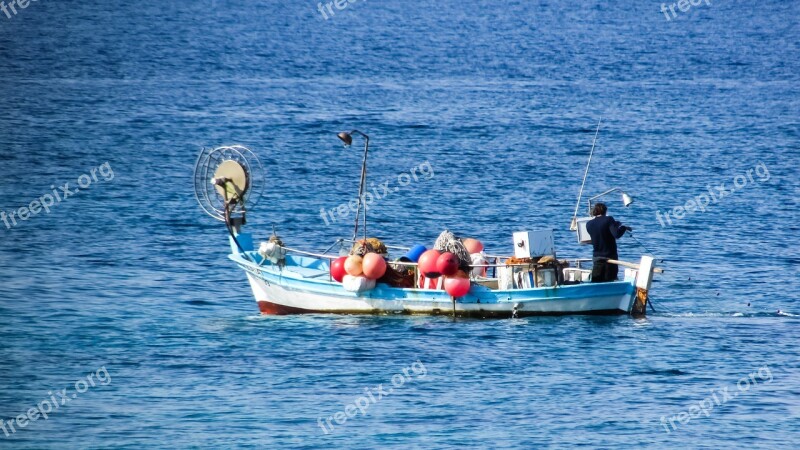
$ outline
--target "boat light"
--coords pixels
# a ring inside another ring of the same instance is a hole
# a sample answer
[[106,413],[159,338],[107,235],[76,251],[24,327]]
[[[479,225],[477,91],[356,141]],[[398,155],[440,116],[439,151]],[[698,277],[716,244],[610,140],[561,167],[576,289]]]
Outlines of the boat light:
[[346,132],[339,132],[337,136],[343,141],[345,146],[350,146],[352,143],[352,136],[350,133]]
[[[613,192],[617,192],[621,193],[623,205],[626,207],[630,206],[634,201],[632,197],[627,193],[623,191],[619,188],[612,188],[602,193],[590,198],[588,201],[588,212],[591,217],[592,211],[592,205],[594,201],[604,196]],[[573,222],[571,225],[571,230],[575,231],[577,228],[576,224],[573,218]]]
[[627,207],[631,204],[633,203],[633,199],[631,196],[624,192],[622,192],[622,198],[624,206]]
[[[352,143],[353,139],[352,136],[354,133],[360,135],[364,139],[365,145],[359,189],[357,200],[356,215],[354,228],[353,241],[357,238],[358,232],[360,212],[362,208],[362,200],[364,196],[367,172],[367,160],[369,141],[369,136],[355,129],[349,132],[341,132],[336,135],[344,143],[345,147],[349,147]],[[363,206],[364,212],[363,227],[364,239],[367,239],[367,230],[366,205]]]

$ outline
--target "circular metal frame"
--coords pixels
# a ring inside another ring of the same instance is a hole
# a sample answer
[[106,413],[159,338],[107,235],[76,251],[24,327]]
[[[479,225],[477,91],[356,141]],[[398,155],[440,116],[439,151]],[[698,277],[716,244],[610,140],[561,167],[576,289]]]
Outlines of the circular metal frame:
[[218,220],[224,221],[225,203],[224,195],[225,190],[213,184],[211,180],[219,171],[226,172],[226,168],[234,167],[231,162],[236,163],[244,172],[244,184],[240,179],[237,183],[242,193],[241,198],[235,204],[231,213],[244,213],[247,207],[254,207],[260,199],[264,189],[265,181],[265,174],[263,166],[257,156],[249,148],[239,145],[233,145],[214,148],[203,148],[198,156],[195,164],[193,177],[195,197],[203,210],[212,217]]

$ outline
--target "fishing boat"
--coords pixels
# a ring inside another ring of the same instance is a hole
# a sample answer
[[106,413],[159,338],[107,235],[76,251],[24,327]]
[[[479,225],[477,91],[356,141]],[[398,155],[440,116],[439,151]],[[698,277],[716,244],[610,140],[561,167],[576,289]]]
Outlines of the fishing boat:
[[[625,269],[620,281],[591,283],[590,259],[560,259],[556,257],[552,230],[512,232],[513,255],[488,255],[475,239],[460,238],[445,230],[433,247],[389,245],[366,235],[366,208],[361,205],[366,177],[366,161],[369,137],[355,130],[339,135],[346,145],[351,145],[353,133],[366,139],[353,237],[337,239],[328,249],[317,252],[287,246],[275,233],[268,240],[257,245],[252,234],[245,230],[245,215],[259,200],[264,182],[263,167],[255,154],[242,145],[203,149],[195,166],[194,184],[198,201],[208,214],[226,224],[231,251],[228,258],[245,272],[260,312],[266,315],[321,313],[340,314],[407,314],[450,315],[456,317],[501,318],[540,315],[590,314],[594,315],[625,314],[645,316],[654,273],[660,272],[651,256],[643,255],[638,263],[609,260]],[[588,218],[573,220],[580,241],[586,242],[585,223]],[[361,211],[363,215],[362,237],[358,235]]]

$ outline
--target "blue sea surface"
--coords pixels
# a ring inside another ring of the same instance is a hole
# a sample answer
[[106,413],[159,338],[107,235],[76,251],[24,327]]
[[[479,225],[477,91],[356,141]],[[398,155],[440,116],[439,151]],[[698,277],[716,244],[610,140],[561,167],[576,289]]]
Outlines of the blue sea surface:
[[[800,41],[800,1],[712,1],[665,13],[657,1],[440,0],[343,2],[324,17],[315,1],[208,0],[160,2],[33,1],[0,18],[0,219],[0,448],[779,448],[800,447]],[[577,316],[490,320],[397,316],[260,316],[244,274],[226,258],[229,248],[224,225],[201,212],[192,190],[193,165],[201,147],[244,144],[257,154],[267,170],[264,196],[249,212],[247,228],[263,241],[275,229],[288,245],[317,251],[352,233],[353,213],[325,221],[323,214],[356,197],[362,141],[344,150],[335,133],[356,128],[370,135],[369,182],[398,188],[369,207],[369,233],[396,245],[431,244],[444,228],[482,240],[491,253],[511,254],[513,231],[553,228],[559,257],[591,257],[568,229],[598,120],[603,118],[580,212],[587,197],[618,186],[636,199],[625,209],[616,193],[606,197],[610,214],[636,231],[620,240],[620,258],[636,262],[646,248],[664,261],[651,292],[654,308],[646,318]],[[428,163],[432,173],[400,187],[400,176]],[[20,208],[58,197],[46,210],[19,219]]]

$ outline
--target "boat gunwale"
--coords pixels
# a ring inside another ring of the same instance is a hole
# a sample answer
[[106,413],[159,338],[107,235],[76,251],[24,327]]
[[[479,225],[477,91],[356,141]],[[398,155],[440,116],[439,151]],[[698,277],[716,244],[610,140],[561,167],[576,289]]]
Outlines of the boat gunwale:
[[[617,291],[609,288],[626,286],[626,293],[630,295],[635,284],[635,277],[633,279],[599,283],[584,282],[577,284],[565,284],[553,286],[518,289],[493,289],[483,286],[488,292],[498,297],[496,302],[534,301],[543,300],[551,297],[512,300],[500,299],[501,296],[516,297],[523,296],[527,293],[536,293],[536,294],[559,291],[563,289],[568,292],[576,290],[586,290],[587,288]],[[280,279],[287,278],[296,282],[329,287],[340,288],[346,293],[358,296],[360,295],[355,293],[343,290],[341,283],[334,281],[336,280],[307,277],[300,273],[289,270],[273,270],[280,267],[273,264],[266,265],[254,263],[232,252],[228,257],[247,272],[264,279],[264,272]],[[380,289],[384,290],[417,294],[442,295],[443,290],[412,287],[411,288],[397,287],[381,283]],[[295,286],[289,286],[282,283],[282,287],[293,290],[304,290]],[[621,292],[613,292],[617,294],[624,294]],[[337,296],[342,293],[332,293]],[[352,295],[345,295],[346,298]],[[321,271],[320,275],[325,271]]]

